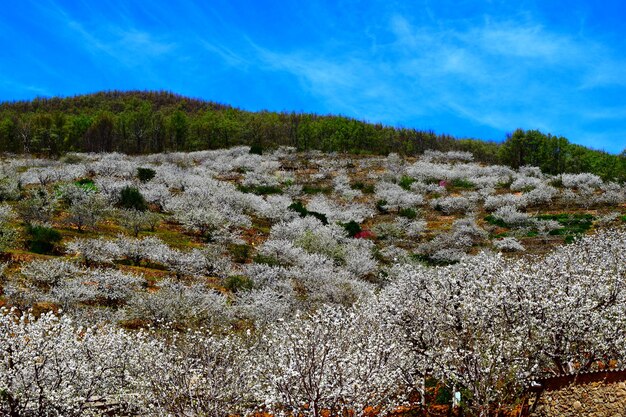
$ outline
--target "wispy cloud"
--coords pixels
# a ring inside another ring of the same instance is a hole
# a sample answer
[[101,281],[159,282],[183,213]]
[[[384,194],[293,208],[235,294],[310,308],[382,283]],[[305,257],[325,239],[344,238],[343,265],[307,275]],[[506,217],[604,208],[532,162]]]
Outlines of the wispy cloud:
[[490,19],[464,26],[415,26],[404,16],[396,15],[391,18],[386,29],[393,39],[385,45],[377,44],[374,55],[362,45],[342,55],[319,53],[300,50],[285,52],[270,51],[259,48],[259,58],[273,69],[288,72],[300,80],[311,93],[321,97],[330,105],[352,114],[393,123],[403,123],[417,117],[439,117],[444,113],[451,113],[456,118],[505,132],[520,127],[577,133],[577,124],[599,116],[610,117],[602,106],[590,103],[580,91],[604,84],[620,85],[624,81],[615,74],[626,72],[626,65],[613,52],[594,41],[552,31],[537,22],[495,22]]
[[133,67],[151,58],[164,58],[176,51],[176,44],[171,41],[157,38],[151,33],[133,28],[125,28],[115,25],[107,25],[89,30],[84,25],[77,21],[68,19],[67,25],[79,39],[80,44],[85,50],[93,55],[106,54],[124,65]]
[[250,60],[246,56],[222,43],[200,39],[198,42],[208,52],[216,56],[225,64],[230,67],[243,68],[251,64]]
[[[24,0],[10,14],[0,17],[0,28],[24,45],[0,47],[0,70],[23,97],[39,88],[42,93],[65,94],[111,88],[164,88],[253,109],[298,110],[342,114],[372,121],[440,131],[456,135],[500,139],[516,127],[536,128],[616,151],[626,144],[626,115],[622,98],[626,91],[626,60],[617,37],[592,30],[584,11],[567,9],[568,16],[532,0],[514,4],[502,1],[423,0],[412,2],[381,0],[332,2],[321,0],[275,6],[261,1],[235,7],[226,1],[206,3],[189,0],[173,3],[157,0],[137,3],[113,0],[107,6],[92,2],[70,2],[59,0]],[[37,19],[17,20],[19,16],[32,16]]]
[[28,98],[29,95],[33,95],[45,97],[51,95],[51,91],[45,87],[39,85],[31,84],[26,84],[11,78],[5,75],[0,74],[0,97],[5,97],[4,92],[8,90],[13,90],[17,87],[26,93],[26,97],[12,97],[15,99]]

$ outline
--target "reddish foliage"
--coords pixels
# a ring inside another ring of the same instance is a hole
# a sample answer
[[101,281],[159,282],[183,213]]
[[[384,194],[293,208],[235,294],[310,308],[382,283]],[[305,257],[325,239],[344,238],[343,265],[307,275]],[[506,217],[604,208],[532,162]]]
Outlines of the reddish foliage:
[[354,238],[357,239],[374,239],[375,237],[374,233],[372,231],[368,230],[362,230],[362,231],[355,234]]

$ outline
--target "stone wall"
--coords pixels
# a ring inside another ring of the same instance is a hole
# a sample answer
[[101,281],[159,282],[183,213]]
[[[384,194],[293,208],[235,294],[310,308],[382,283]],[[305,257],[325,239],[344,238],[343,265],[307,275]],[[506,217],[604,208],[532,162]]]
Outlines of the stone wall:
[[609,378],[598,381],[576,381],[556,389],[547,388],[539,393],[539,399],[536,406],[533,411],[534,399],[530,401],[531,417],[576,417],[580,416],[597,417],[626,417],[626,381],[613,381]]

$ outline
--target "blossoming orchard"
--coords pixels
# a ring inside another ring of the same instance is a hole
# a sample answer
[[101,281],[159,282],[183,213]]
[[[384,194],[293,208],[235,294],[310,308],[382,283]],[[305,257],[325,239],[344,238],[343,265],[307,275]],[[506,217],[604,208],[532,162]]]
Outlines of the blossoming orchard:
[[476,417],[521,409],[531,378],[626,366],[626,186],[589,174],[549,175],[534,167],[513,168],[474,162],[471,153],[428,151],[418,158],[339,155],[281,147],[260,155],[246,146],[222,150],[130,156],[119,154],[69,154],[57,160],[15,157],[0,160],[0,416],[249,416],[349,416],[426,415],[434,406]]

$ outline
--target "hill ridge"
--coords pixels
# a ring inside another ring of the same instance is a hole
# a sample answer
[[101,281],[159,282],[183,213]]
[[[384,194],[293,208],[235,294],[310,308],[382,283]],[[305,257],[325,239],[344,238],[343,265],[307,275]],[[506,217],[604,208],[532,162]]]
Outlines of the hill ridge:
[[36,98],[32,100],[0,102],[0,152],[42,154],[48,156],[57,156],[67,152],[119,152],[134,154],[215,149],[239,145],[255,145],[258,149],[290,145],[300,150],[316,149],[328,152],[335,151],[347,153],[385,154],[394,152],[406,155],[418,155],[427,150],[471,152],[478,162],[513,166],[534,165],[551,174],[591,172],[605,179],[626,181],[626,153],[615,155],[570,143],[566,138],[531,130],[517,129],[501,143],[470,138],[460,138],[427,130],[388,126],[339,115],[323,115],[311,113],[260,111],[249,111],[228,105],[198,98],[191,98],[168,91],[111,90],[65,97]]

